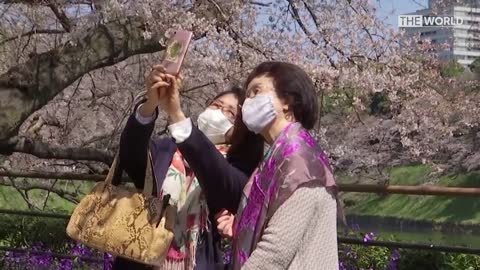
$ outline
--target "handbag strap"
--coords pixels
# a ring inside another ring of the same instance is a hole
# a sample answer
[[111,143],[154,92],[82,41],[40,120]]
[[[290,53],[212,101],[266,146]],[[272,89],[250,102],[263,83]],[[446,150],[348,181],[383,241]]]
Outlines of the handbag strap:
[[145,176],[145,182],[144,186],[143,193],[145,196],[152,196],[154,181],[156,184],[156,179],[154,174],[152,165],[153,163],[152,155],[150,150],[148,150],[148,155],[146,171]]
[[105,181],[106,184],[112,184],[113,179],[117,173],[118,168],[119,164],[119,152],[117,152],[111,165],[106,178]]
[[[153,192],[153,187],[155,180],[155,176],[153,172],[152,166],[153,162],[152,157],[150,150],[148,150],[147,169],[146,167],[145,182],[143,192],[146,196],[151,196]],[[119,151],[115,156],[106,178],[105,181],[106,184],[112,184],[114,180],[114,178],[119,177],[121,178],[121,173],[120,175],[118,174],[122,171],[119,171]]]

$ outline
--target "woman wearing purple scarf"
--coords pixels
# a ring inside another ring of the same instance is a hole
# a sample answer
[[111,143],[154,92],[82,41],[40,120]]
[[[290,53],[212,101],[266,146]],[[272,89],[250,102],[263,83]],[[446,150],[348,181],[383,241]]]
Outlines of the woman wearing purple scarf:
[[337,190],[331,167],[327,158],[318,144],[308,131],[314,127],[318,116],[318,104],[314,86],[309,76],[300,68],[292,64],[280,62],[266,62],[259,65],[249,76],[246,82],[247,88],[247,97],[242,108],[242,119],[247,128],[256,134],[261,134],[270,147],[262,162],[253,174],[244,190],[244,194],[234,221],[232,216],[225,212],[217,218],[219,230],[233,237],[232,263],[231,268],[235,270],[242,269],[300,269],[333,270],[338,269],[337,232]]

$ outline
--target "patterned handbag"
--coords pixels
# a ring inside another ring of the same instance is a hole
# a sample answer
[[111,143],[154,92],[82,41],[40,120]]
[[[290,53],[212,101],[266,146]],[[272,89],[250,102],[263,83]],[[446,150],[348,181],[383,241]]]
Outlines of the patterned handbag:
[[135,261],[146,264],[158,266],[162,265],[174,236],[173,231],[177,212],[176,207],[169,204],[170,195],[165,195],[162,199],[152,196],[154,173],[152,169],[152,158],[149,150],[147,168],[143,193],[129,190],[124,187],[112,185],[112,180],[118,172],[118,153],[116,156],[104,182],[98,183],[89,194],[82,199],[73,212],[67,227],[67,234],[73,239],[90,247]]

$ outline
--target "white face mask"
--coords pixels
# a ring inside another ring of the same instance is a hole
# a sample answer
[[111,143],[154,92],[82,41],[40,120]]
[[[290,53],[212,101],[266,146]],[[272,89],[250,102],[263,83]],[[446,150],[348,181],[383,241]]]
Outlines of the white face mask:
[[225,143],[225,135],[229,129],[233,127],[233,124],[229,120],[222,112],[221,110],[217,109],[212,109],[208,108],[200,114],[197,120],[199,130],[203,132],[212,143],[217,144]]
[[243,121],[249,130],[257,134],[264,130],[266,126],[273,122],[277,115],[274,105],[273,100],[273,96],[270,94],[261,94],[251,98],[247,98],[244,103],[242,107],[242,117]]

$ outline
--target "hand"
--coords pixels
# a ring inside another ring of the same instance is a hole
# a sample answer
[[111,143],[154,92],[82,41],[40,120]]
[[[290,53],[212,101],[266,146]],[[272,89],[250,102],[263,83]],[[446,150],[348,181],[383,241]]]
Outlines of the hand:
[[176,123],[185,119],[180,103],[180,96],[179,92],[181,85],[183,79],[181,75],[175,76],[165,73],[165,69],[161,66],[155,66],[155,68],[161,70],[160,74],[164,81],[168,83],[168,87],[161,87],[158,89],[159,93],[159,98],[160,106],[168,115],[172,123]]
[[140,114],[146,117],[149,117],[154,115],[156,109],[160,104],[160,95],[159,88],[168,87],[169,83],[165,81],[165,77],[163,73],[161,73],[165,70],[161,67],[156,66],[152,70],[146,79],[146,91],[147,101],[141,106],[139,110]]
[[223,210],[221,211],[215,215],[215,218],[217,222],[217,228],[221,236],[229,238],[233,238],[233,225],[235,217],[235,216],[228,211],[227,210]]
[[158,65],[153,67],[153,70],[147,78],[147,97],[148,99],[144,107],[143,105],[140,113],[148,115],[152,115],[156,107],[160,106],[168,115],[173,123],[186,119],[181,109],[179,91],[183,77],[179,76],[175,76],[165,73],[165,67]]

